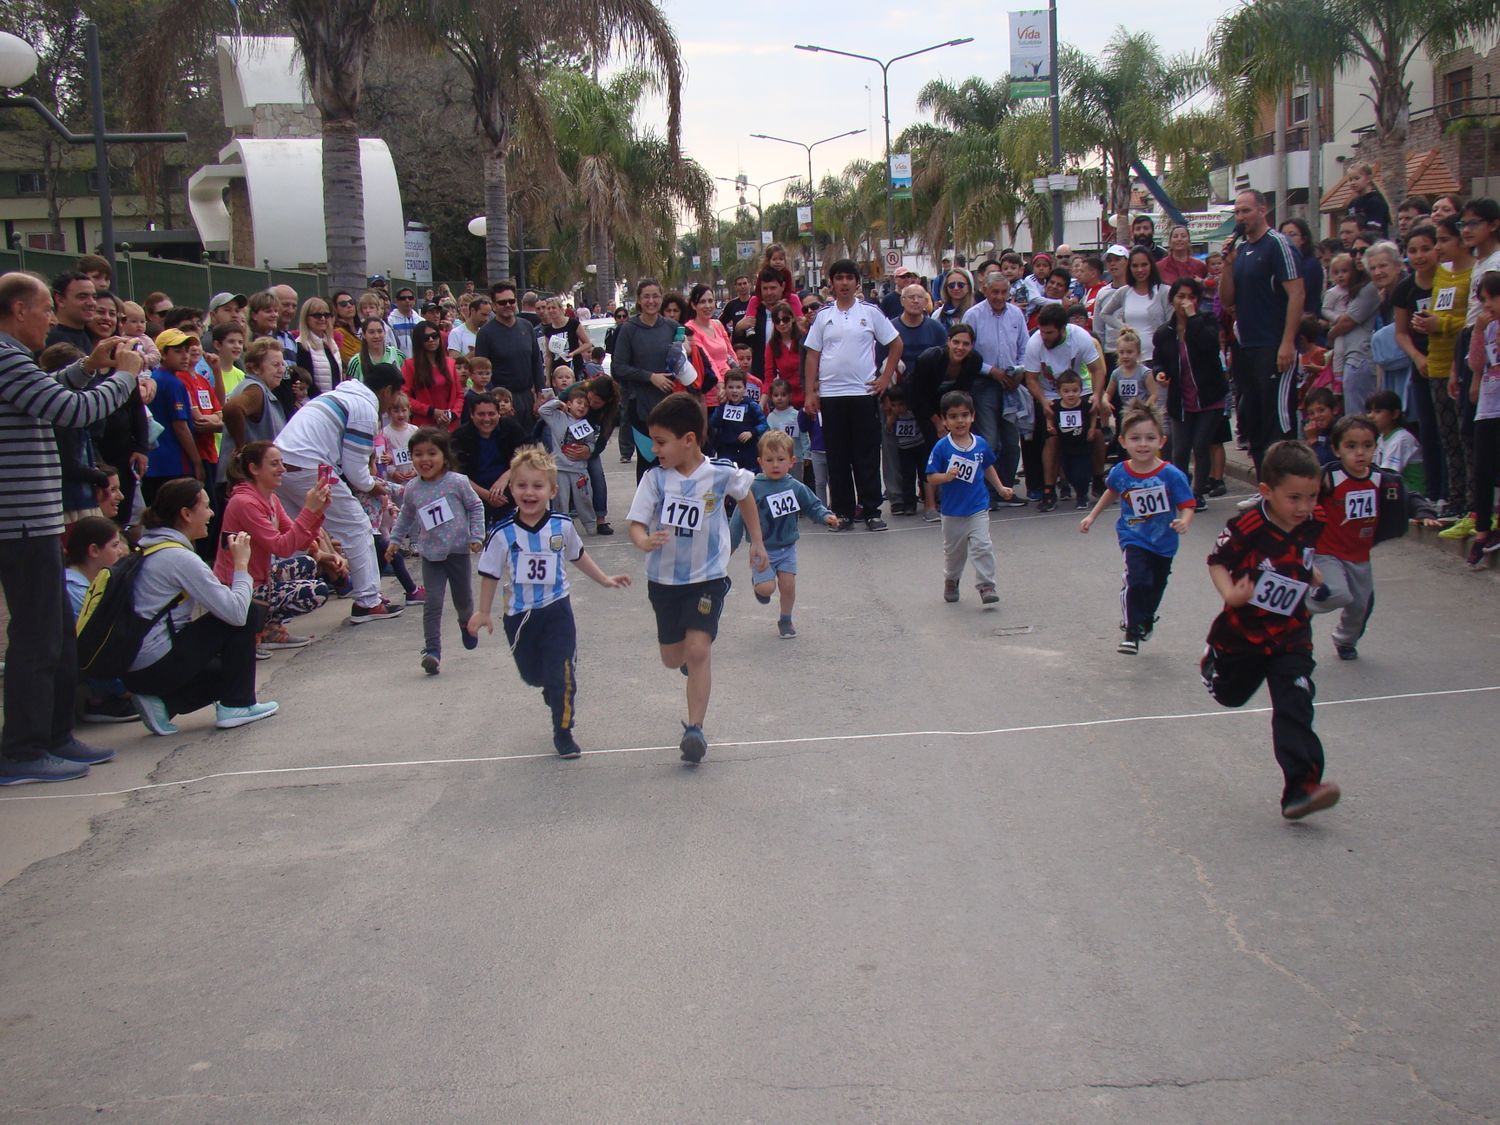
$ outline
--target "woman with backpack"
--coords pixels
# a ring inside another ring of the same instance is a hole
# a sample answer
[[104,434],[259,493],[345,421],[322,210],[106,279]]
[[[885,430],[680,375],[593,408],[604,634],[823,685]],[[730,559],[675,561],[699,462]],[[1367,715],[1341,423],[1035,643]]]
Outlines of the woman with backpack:
[[255,692],[257,622],[251,618],[253,583],[248,570],[252,549],[248,533],[229,534],[225,544],[233,564],[232,584],[226,587],[193,549],[193,542],[206,534],[213,512],[202,483],[187,477],[164,482],[143,517],[142,558],[134,578],[132,605],[135,616],[150,623],[124,681],[143,723],[157,736],[177,734],[172,717],[215,704],[217,728],[230,730],[275,715],[278,704],[257,702]]

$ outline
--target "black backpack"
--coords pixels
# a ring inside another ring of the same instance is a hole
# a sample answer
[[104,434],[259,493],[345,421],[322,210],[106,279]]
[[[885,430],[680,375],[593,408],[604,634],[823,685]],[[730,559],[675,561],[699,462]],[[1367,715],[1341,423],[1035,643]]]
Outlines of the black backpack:
[[1376,469],[1375,474],[1378,479],[1377,519],[1374,542],[1378,544],[1406,535],[1409,527],[1408,496],[1402,476],[1397,472]]
[[76,624],[79,672],[95,678],[110,679],[122,676],[130,669],[148,632],[187,596],[181,593],[149,619],[140,617],[134,610],[135,582],[145,558],[161,550],[170,548],[187,549],[173,540],[151,545],[122,559],[96,575],[88,589]]

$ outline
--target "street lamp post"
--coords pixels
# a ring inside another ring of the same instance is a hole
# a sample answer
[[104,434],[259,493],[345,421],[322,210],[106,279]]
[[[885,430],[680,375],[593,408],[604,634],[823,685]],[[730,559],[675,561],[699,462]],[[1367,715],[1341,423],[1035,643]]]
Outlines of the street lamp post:
[[[73,134],[41,101],[31,96],[0,97],[0,108],[27,108],[38,114],[50,128],[70,144],[88,144],[94,147],[101,220],[101,238],[103,253],[113,272],[115,268],[112,191],[109,181],[107,144],[182,143],[188,140],[187,134],[179,132],[113,134],[105,132],[104,104],[97,24],[88,21],[85,25],[85,52],[90,93],[93,134]],[[38,64],[36,52],[28,43],[12,35],[4,34],[0,36],[0,85],[10,88],[20,87],[34,75]]]
[[794,174],[756,185],[749,183],[739,178],[732,178],[719,176],[713,177],[719,181],[735,184],[742,192],[753,187],[757,193],[757,208],[758,220],[763,224],[762,193],[764,188],[796,178]]
[[816,237],[815,202],[815,193],[812,160],[812,149],[832,141],[864,133],[865,129],[861,128],[821,139],[810,144],[794,140],[763,134],[752,134],[752,139],[761,139],[790,144],[804,149],[807,155],[808,169],[807,179],[809,203],[811,251],[810,258],[812,275],[808,279],[809,286],[813,288],[820,279],[820,267]]
[[963,45],[974,41],[972,36],[954,39],[896,56],[888,60],[882,60],[875,57],[816,45],[795,44],[796,49],[816,53],[827,53],[874,63],[881,68],[884,108],[885,154],[885,187],[887,230],[887,238],[890,245],[894,247],[895,241],[892,174],[891,169],[891,122],[889,100],[888,74],[890,66],[896,62],[943,48]]

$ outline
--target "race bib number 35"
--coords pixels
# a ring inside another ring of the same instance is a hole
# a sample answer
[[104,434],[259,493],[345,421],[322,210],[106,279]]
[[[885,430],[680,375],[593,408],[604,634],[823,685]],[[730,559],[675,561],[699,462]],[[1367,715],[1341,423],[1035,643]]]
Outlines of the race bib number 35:
[[702,527],[705,515],[705,506],[702,499],[677,496],[665,498],[660,515],[660,522],[665,526],[674,528],[679,532],[691,535]]
[[1257,580],[1250,604],[1268,612],[1282,616],[1289,616],[1299,607],[1308,590],[1308,584],[1285,576],[1275,571],[1262,571]]
[[1138,519],[1144,519],[1170,512],[1170,502],[1165,487],[1159,483],[1150,486],[1133,489],[1129,494],[1130,505],[1133,516]]
[[787,516],[795,516],[800,510],[800,504],[794,491],[788,490],[780,493],[769,494],[766,499],[769,511],[773,518],[779,518]]
[[974,483],[978,477],[978,463],[974,460],[961,457],[953,457],[949,464],[949,471],[953,473],[957,481],[968,484]]
[[1346,522],[1376,518],[1376,495],[1373,489],[1362,489],[1345,494],[1345,516]]
[[551,584],[555,581],[558,571],[558,556],[553,553],[520,551],[514,555],[514,579],[518,584],[539,585]]

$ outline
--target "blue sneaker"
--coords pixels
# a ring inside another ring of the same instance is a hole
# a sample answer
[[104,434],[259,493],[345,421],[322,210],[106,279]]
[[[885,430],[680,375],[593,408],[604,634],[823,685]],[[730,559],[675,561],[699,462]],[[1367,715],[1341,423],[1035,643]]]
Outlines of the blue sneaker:
[[279,705],[274,702],[264,702],[242,707],[231,707],[216,703],[216,728],[221,729],[231,729],[250,724],[269,717],[277,713]]
[[0,758],[0,786],[75,780],[87,776],[90,771],[87,765],[68,761],[52,754],[44,754],[37,758],[28,760]]
[[697,765],[703,760],[707,749],[707,741],[699,725],[692,725],[683,723],[684,733],[680,742],[681,760],[689,764]]
[[467,650],[473,650],[477,649],[479,642],[479,637],[475,634],[471,634],[466,625],[461,625],[461,636],[463,647]]
[[116,758],[116,750],[91,747],[70,734],[69,740],[62,745],[51,750],[50,754],[65,761],[86,766],[102,764]]
[[134,692],[132,699],[135,708],[145,726],[154,734],[160,736],[170,736],[178,733],[178,728],[171,722],[171,718],[163,700],[158,697]]

